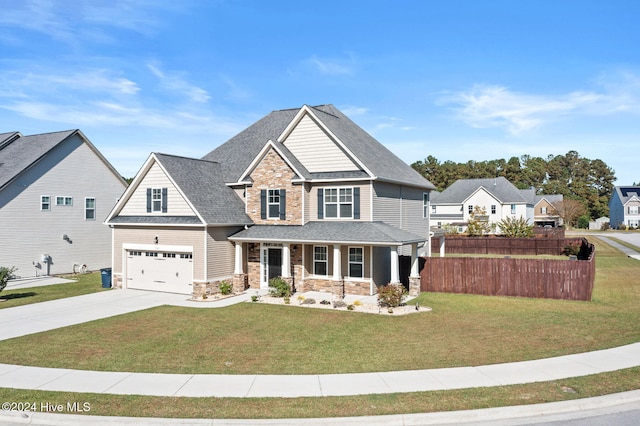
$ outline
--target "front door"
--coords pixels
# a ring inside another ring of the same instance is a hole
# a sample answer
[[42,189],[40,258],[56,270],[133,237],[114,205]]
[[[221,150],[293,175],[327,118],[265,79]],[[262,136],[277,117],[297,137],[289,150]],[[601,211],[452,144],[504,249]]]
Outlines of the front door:
[[282,276],[282,248],[268,248],[268,280],[271,280],[273,278]]

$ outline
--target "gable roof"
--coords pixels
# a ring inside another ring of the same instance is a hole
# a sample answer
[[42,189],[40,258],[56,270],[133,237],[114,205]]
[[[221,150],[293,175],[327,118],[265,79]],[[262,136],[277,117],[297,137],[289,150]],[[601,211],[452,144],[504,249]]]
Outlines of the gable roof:
[[[152,153],[133,182],[107,218],[106,223],[168,224],[213,225],[248,225],[253,223],[250,218],[246,215],[244,202],[225,184],[220,164],[214,162],[159,153]],[[126,204],[133,193],[137,190],[142,179],[154,163],[157,163],[195,212],[198,218],[191,216],[120,216],[119,213]]]
[[614,186],[614,190],[623,205],[627,203],[630,200],[635,197],[635,198],[640,200],[640,186]]
[[18,132],[4,133],[0,134],[0,190],[12,181],[24,171],[28,169],[35,164],[57,146],[67,140],[74,135],[78,135],[124,185],[127,185],[122,177],[87,138],[79,129],[26,136],[22,135]]
[[443,191],[432,195],[431,200],[431,204],[461,204],[477,191],[482,188],[503,204],[512,203],[527,203],[527,199],[523,195],[513,184],[503,177],[495,178],[467,179],[459,179]]
[[433,185],[347,117],[332,105],[322,105],[313,107],[304,106],[300,108],[274,111],[252,125],[203,157],[204,160],[215,161],[221,163],[226,183],[234,183],[238,181],[268,141],[277,141],[285,136],[295,119],[299,119],[301,112],[311,114],[357,164],[363,169],[358,171],[332,173],[310,173],[283,143],[278,143],[278,147],[287,159],[301,175],[300,178],[308,180],[355,177],[376,179],[429,189],[436,189]]
[[561,194],[542,194],[540,195],[536,195],[535,198],[535,204],[537,204],[543,200],[545,200],[550,204],[563,201],[563,195]]

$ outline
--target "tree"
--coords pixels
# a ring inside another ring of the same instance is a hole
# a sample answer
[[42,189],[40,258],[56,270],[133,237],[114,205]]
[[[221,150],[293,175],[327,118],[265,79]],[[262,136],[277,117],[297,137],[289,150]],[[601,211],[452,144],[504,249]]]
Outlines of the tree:
[[588,229],[590,220],[589,216],[585,214],[578,217],[577,223],[577,227],[581,229]]
[[580,216],[585,214],[587,210],[583,202],[574,199],[568,198],[564,198],[563,200],[552,203],[553,208],[555,209],[557,213],[563,220],[566,226],[569,227],[574,226],[576,219]]
[[478,206],[475,206],[473,211],[470,215],[467,227],[467,234],[470,236],[481,236],[487,234],[491,231],[491,227],[488,221],[488,217],[485,209]]
[[524,217],[520,216],[519,218],[512,217],[508,217],[502,220],[497,224],[501,234],[507,237],[516,238],[529,238],[534,236],[533,225],[528,223],[528,222]]

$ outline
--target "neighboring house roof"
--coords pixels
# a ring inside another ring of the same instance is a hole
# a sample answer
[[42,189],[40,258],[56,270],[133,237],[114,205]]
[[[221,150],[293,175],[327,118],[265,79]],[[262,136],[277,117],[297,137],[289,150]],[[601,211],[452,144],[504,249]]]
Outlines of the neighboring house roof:
[[615,186],[614,190],[620,200],[622,205],[624,205],[630,200],[635,197],[635,199],[640,200],[640,186]]
[[372,245],[400,245],[425,241],[425,237],[408,232],[382,222],[323,222],[313,221],[303,225],[281,225],[277,226],[265,225],[256,225],[235,234],[228,238],[233,241],[296,242],[303,243],[342,243],[347,244],[354,243]]
[[512,203],[527,203],[528,201],[518,189],[504,177],[498,177],[496,178],[468,179],[459,179],[443,191],[439,193],[432,194],[431,201],[432,204],[462,204],[473,194],[479,189],[483,188],[490,194],[503,204]]
[[21,173],[31,167],[53,149],[73,135],[78,134],[83,140],[105,164],[120,180],[124,181],[120,175],[84,135],[78,129],[26,136],[22,136],[19,132],[6,133],[0,134],[0,190],[14,179]]
[[322,105],[313,107],[304,106],[300,108],[274,111],[269,114],[203,157],[204,160],[217,161],[222,165],[225,181],[229,183],[238,182],[268,141],[277,142],[279,138],[301,111],[311,114],[336,138],[338,143],[347,150],[346,154],[362,167],[360,171],[321,173],[310,173],[282,142],[277,144],[278,148],[301,176],[298,177],[306,180],[319,179],[335,179],[355,177],[366,177],[429,189],[436,189],[433,185],[347,117],[332,105]]
[[545,200],[549,203],[552,204],[554,203],[563,201],[563,195],[561,194],[542,194],[540,195],[536,195],[535,198],[535,204],[539,203],[540,201]]

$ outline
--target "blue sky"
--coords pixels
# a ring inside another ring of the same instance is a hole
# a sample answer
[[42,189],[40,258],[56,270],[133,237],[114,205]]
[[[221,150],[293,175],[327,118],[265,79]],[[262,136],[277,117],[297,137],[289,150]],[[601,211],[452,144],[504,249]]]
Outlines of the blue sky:
[[600,158],[615,170],[618,186],[640,181],[640,2],[611,0],[434,1],[326,0],[319,2],[226,0],[0,0],[0,132],[17,131],[28,134],[80,128],[126,178],[134,175],[151,151],[199,158],[272,110],[332,103],[408,163],[433,155],[441,161],[491,160],[527,154],[544,158],[574,150],[589,159]]

